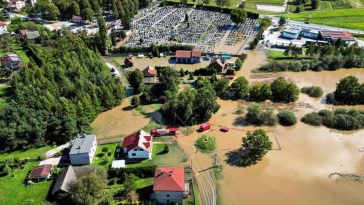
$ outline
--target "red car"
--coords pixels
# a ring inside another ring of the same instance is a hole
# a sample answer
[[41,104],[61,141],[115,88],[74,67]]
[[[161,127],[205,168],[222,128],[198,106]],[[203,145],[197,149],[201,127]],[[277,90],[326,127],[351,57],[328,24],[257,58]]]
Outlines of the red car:
[[227,127],[222,127],[221,126],[220,131],[224,132],[228,132],[229,130],[229,128]]
[[211,126],[209,123],[204,123],[200,125],[199,130],[201,132],[208,130],[212,127]]

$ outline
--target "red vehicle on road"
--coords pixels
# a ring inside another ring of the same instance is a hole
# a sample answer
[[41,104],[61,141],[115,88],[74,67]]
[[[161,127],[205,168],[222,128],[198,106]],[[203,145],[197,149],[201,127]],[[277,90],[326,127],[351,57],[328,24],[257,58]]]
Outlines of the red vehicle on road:
[[227,127],[221,127],[220,130],[222,132],[228,132],[229,130],[229,128]]
[[199,130],[201,132],[208,130],[211,128],[211,124],[209,123],[204,123],[200,125]]

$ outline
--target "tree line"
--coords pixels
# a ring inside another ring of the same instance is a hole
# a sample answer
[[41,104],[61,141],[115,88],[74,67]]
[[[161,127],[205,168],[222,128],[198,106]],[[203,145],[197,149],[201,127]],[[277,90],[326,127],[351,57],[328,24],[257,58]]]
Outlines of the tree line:
[[15,149],[22,149],[54,143],[63,143],[74,137],[77,133],[86,133],[90,131],[90,123],[95,118],[97,114],[111,108],[120,103],[124,96],[125,92],[119,80],[113,77],[110,71],[95,52],[87,48],[80,38],[73,34],[69,33],[64,33],[54,38],[51,48],[33,44],[25,45],[39,58],[35,61],[34,57],[30,55],[31,61],[27,67],[15,74],[12,78],[10,83],[11,87],[10,90],[11,96],[9,102],[0,112],[0,138],[3,142],[0,146],[0,151],[5,151]]
[[[355,43],[355,44],[349,46],[345,46],[341,40],[337,40],[336,42],[331,44],[325,45],[319,45],[309,44],[305,47],[304,52],[307,59],[303,60],[297,59],[298,54],[302,54],[303,52],[291,45],[286,51],[287,55],[291,55],[295,58],[291,61],[272,61],[267,64],[257,69],[263,72],[296,71],[294,72],[301,71],[311,70],[315,71],[330,70],[336,70],[340,68],[351,68],[355,67],[362,68],[364,67],[364,48],[360,47]],[[297,50],[300,53],[296,53]]]

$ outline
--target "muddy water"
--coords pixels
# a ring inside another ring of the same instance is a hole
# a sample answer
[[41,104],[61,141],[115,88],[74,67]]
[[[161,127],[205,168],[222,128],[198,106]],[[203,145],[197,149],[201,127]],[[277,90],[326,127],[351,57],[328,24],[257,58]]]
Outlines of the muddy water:
[[[241,144],[241,138],[249,131],[257,128],[244,125],[244,109],[247,105],[243,103],[228,101],[218,101],[222,108],[210,120],[214,127],[207,134],[215,136],[218,144],[217,153],[224,166],[224,178],[219,181],[219,192],[221,204],[253,204],[262,205],[269,204],[286,205],[297,204],[301,205],[322,204],[338,205],[345,204],[364,204],[364,184],[357,182],[351,178],[342,178],[335,175],[329,177],[331,173],[364,174],[364,163],[363,154],[360,150],[364,145],[364,130],[353,132],[340,132],[323,127],[314,127],[301,123],[289,128],[280,126],[270,127],[263,127],[268,133],[273,143],[273,150],[268,153],[261,162],[250,167],[244,168],[231,165],[226,162],[228,152],[238,148]],[[292,80],[300,86],[317,85],[321,86],[325,92],[332,92],[335,88],[336,83],[342,78],[349,75],[357,76],[364,83],[364,69],[343,69],[333,72],[311,72],[295,73],[291,72],[277,73],[273,78],[283,76]],[[312,111],[330,107],[322,103],[322,99],[314,99],[302,94],[296,104],[286,106],[294,109],[298,117]],[[251,71],[265,62],[264,52],[255,51],[248,54],[249,58],[245,61],[243,69],[238,73],[251,81],[256,79]],[[193,148],[186,148],[192,157],[193,161],[199,165],[194,167],[201,170],[211,167],[212,159],[205,154],[193,154]],[[191,147],[196,139],[200,134],[194,132],[191,136],[182,137],[181,141]],[[218,131],[220,124],[232,128],[228,133],[222,133]],[[355,108],[364,109],[363,105]],[[259,80],[266,80],[266,78],[260,78]]]

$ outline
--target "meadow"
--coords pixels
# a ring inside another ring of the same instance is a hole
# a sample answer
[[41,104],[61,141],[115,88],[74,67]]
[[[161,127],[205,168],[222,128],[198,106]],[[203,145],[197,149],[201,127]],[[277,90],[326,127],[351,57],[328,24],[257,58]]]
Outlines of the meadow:
[[340,10],[317,11],[313,12],[293,13],[282,15],[292,20],[302,21],[306,21],[309,17],[309,22],[331,26],[346,28],[351,29],[364,30],[364,9],[344,9]]

